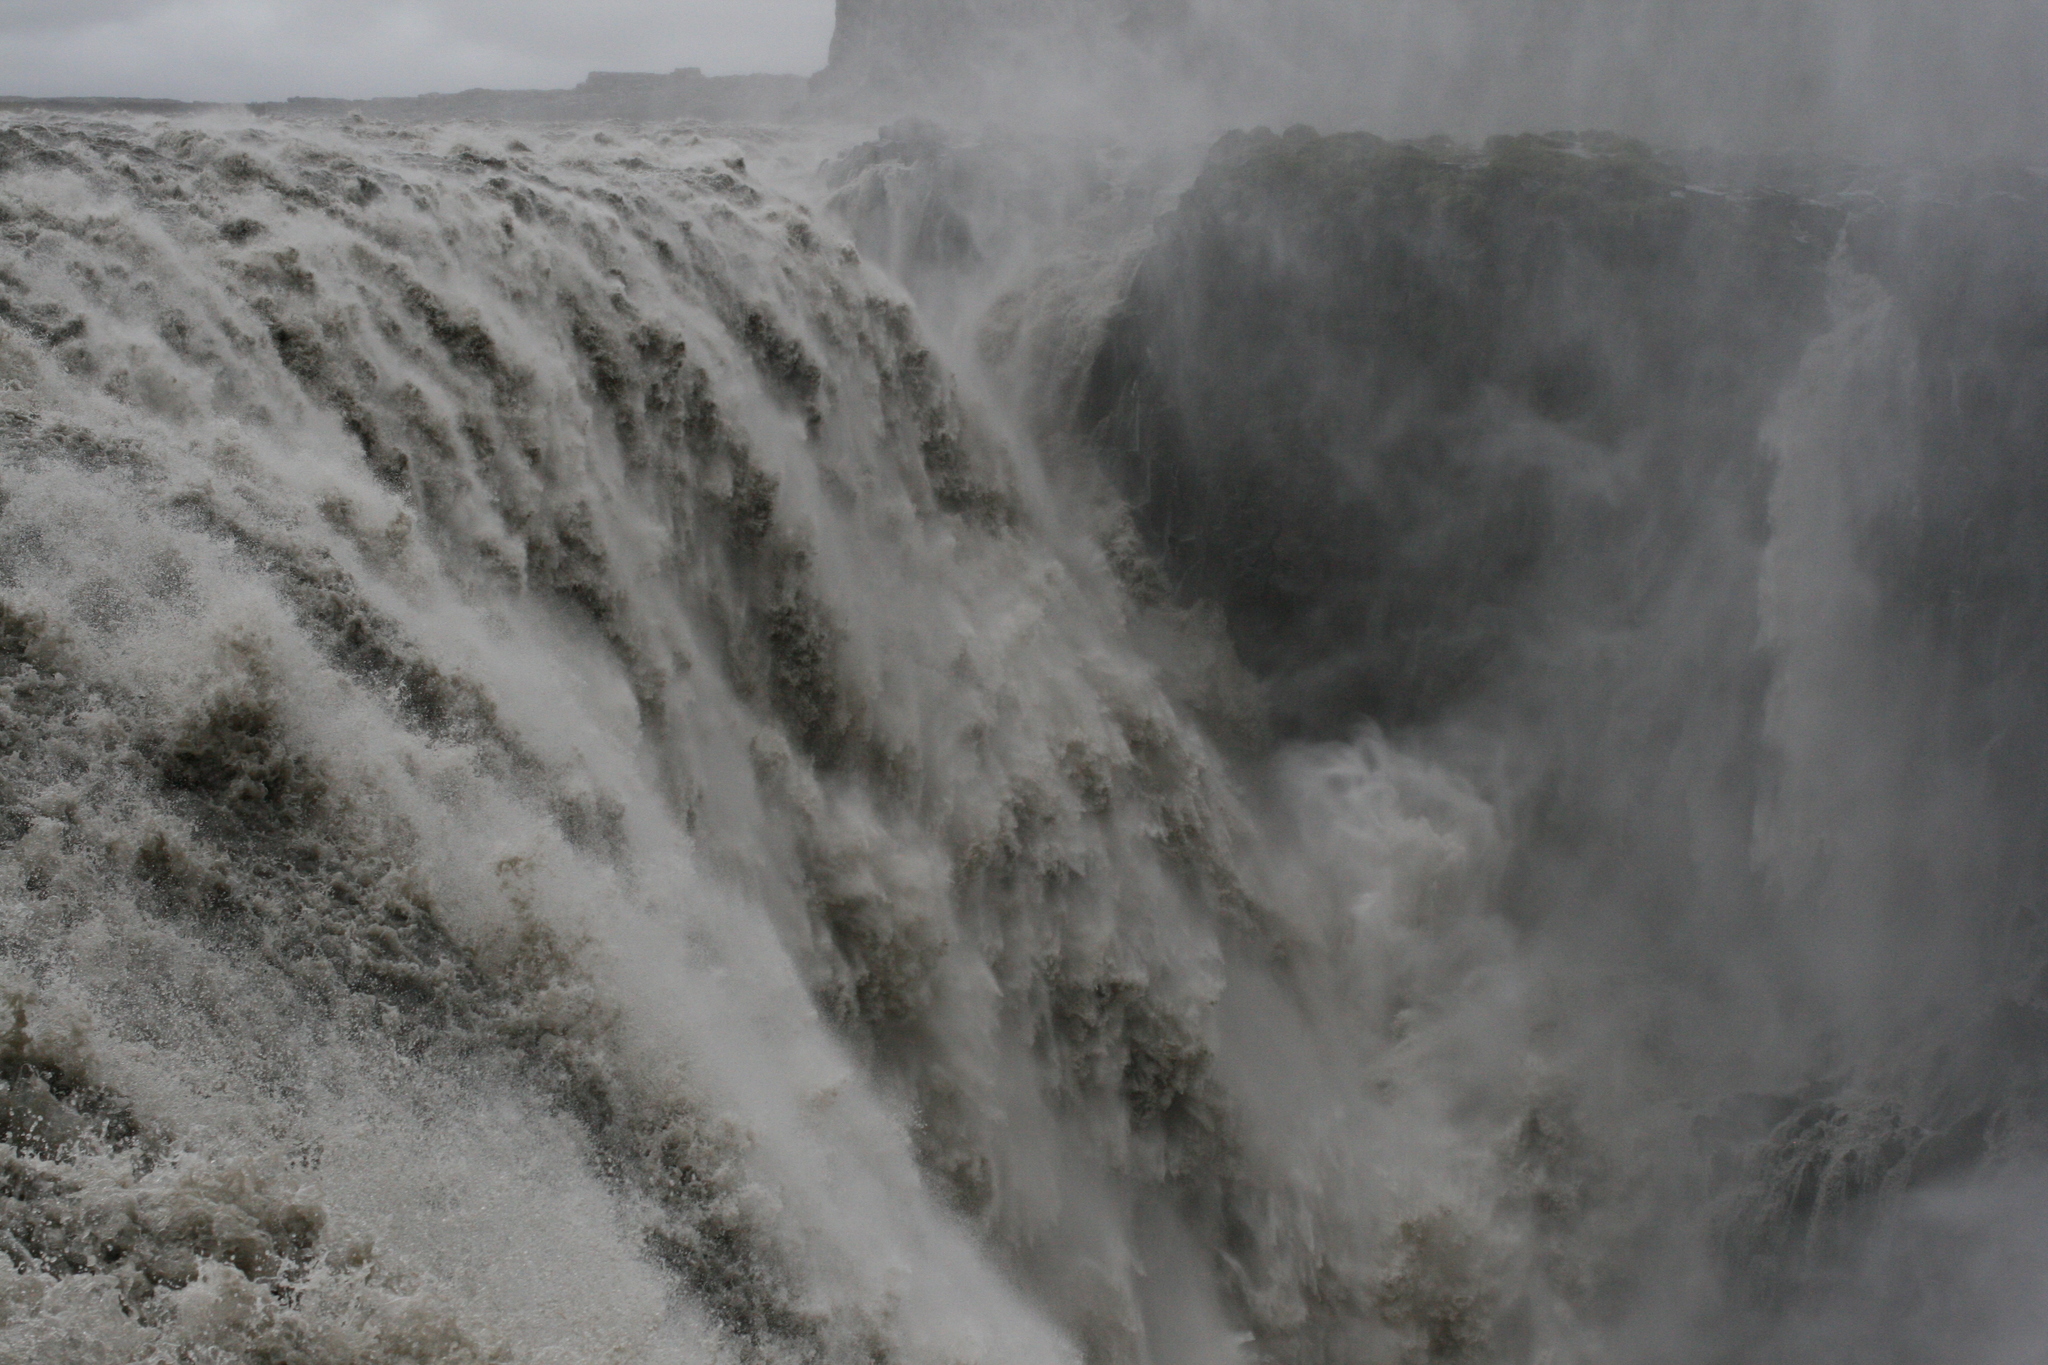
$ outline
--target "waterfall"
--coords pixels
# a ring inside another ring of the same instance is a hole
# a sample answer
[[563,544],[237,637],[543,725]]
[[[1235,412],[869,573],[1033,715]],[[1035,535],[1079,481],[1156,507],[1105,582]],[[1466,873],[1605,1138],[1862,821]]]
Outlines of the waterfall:
[[[1375,1293],[1379,1235],[1483,1184],[1431,1095],[1374,1114],[1327,1093],[1328,1067],[1391,1087],[1440,979],[1498,952],[1482,901],[1491,817],[1460,783],[1376,747],[1299,759],[1300,861],[1286,859],[1132,635],[1142,614],[1112,573],[1101,527],[1050,502],[1027,449],[961,397],[906,304],[828,224],[749,177],[738,144],[686,134],[408,132],[373,124],[282,130],[56,121],[9,129],[5,186],[5,609],[10,1193],[6,1349],[38,1360],[153,1351],[321,1359],[592,1359],[1239,1360],[1239,1303],[1285,1330],[1317,1330],[1313,1295]],[[1219,1241],[1243,1283],[1214,1284]]]
[[2039,1078],[2020,1063],[2042,1015],[2031,884],[2027,502],[2028,352],[1966,263],[2033,261],[1980,248],[2019,192],[1933,198],[1925,220],[1854,188],[1703,188],[1616,137],[1502,139],[1481,150],[1294,132],[1231,137],[1209,157],[891,130],[533,127],[17,115],[0,132],[0,1361],[1322,1365],[1326,1362],[1937,1359],[1944,1340],[1992,1355],[2036,1339]]

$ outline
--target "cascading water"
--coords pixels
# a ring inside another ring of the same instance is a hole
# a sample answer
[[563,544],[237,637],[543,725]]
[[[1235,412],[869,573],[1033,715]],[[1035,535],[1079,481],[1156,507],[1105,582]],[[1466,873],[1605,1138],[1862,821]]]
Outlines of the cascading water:
[[826,133],[34,119],[0,126],[0,983],[12,1012],[0,1044],[0,1360],[71,1361],[1533,1362],[2020,1358],[2037,1336],[2039,1122],[2031,711],[2028,449],[2034,253],[1992,251],[2045,200],[2037,182],[1716,184],[1614,137],[1506,139],[1481,150],[1294,132],[1227,137],[1208,159],[996,138],[974,147],[913,121],[855,148]]
[[[1288,1332],[1327,1330],[1319,1295],[1372,1296],[1382,1224],[1471,1196],[1450,1122],[1423,1093],[1412,1121],[1355,1112],[1389,1020],[1497,949],[1479,895],[1493,830],[1471,793],[1382,749],[1302,761],[1318,858],[1288,870],[1256,855],[1261,835],[1129,636],[1138,617],[1083,523],[1049,505],[1034,471],[958,400],[904,305],[803,209],[748,182],[736,146],[685,137],[556,136],[540,151],[368,127],[291,135],[64,122],[9,130],[6,547],[12,1103],[7,1348],[23,1358],[221,1351],[233,1358],[597,1358],[1233,1359],[1241,1304]],[[1227,1235],[1238,1285],[1221,1286],[1211,1253]],[[1332,1073],[1362,1089],[1332,1106]]]

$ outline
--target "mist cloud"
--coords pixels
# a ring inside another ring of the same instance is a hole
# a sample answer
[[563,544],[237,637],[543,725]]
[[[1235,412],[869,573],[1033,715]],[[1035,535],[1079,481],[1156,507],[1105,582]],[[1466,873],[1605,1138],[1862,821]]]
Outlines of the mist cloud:
[[1444,133],[1466,141],[1505,131],[1616,130],[1666,146],[1879,158],[2010,156],[2033,161],[2048,138],[2048,7],[2035,0],[1591,0],[868,0],[849,5],[834,46],[833,85],[881,91],[897,104],[918,98],[956,118],[1096,131],[1111,121],[1131,134],[1301,123],[1405,137]]
[[571,85],[592,69],[658,70],[697,65],[714,74],[761,71],[809,73],[824,63],[832,26],[833,0],[607,0],[568,6],[553,0],[214,0],[0,0],[0,93],[37,96],[108,95],[224,100],[274,99],[295,95],[354,97],[458,90],[477,86],[546,88]]

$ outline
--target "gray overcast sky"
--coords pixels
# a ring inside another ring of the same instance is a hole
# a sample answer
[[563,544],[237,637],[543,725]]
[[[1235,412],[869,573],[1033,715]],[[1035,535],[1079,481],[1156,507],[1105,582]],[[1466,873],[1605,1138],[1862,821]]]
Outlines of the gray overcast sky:
[[662,70],[696,65],[713,74],[764,71],[810,74],[825,63],[835,0],[0,0],[0,95],[104,95],[230,100],[271,99],[294,95],[358,97],[450,91],[473,87],[546,88],[573,85],[588,70]]

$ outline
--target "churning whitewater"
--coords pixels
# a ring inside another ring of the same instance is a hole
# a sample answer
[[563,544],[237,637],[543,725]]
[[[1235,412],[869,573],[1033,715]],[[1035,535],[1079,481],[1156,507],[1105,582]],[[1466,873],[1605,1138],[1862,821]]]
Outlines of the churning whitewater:
[[919,121],[866,134],[14,115],[0,129],[0,1361],[25,1365],[730,1362],[753,1365],[1291,1365],[2033,1359],[2047,1107],[2036,876],[2031,431],[2041,252],[1991,250],[2048,204],[2038,175],[1922,184],[1825,169],[1773,186],[1599,135],[1394,144],[1362,135],[1232,134],[1207,156],[955,140]]
[[[373,127],[282,133],[57,122],[6,131],[4,322],[8,969],[5,1353],[12,1359],[1029,1361],[1234,1358],[1204,1225],[1229,1219],[1237,1298],[1282,1334],[1314,1322],[1316,1298],[1413,1292],[1415,1320],[1456,1333],[1456,1209],[1493,1191],[1389,1054],[1391,1020],[1488,955],[1489,813],[1457,783],[1372,746],[1298,760],[1324,845],[1299,864],[1268,856],[1205,743],[1129,640],[1140,619],[1101,549],[1131,535],[1049,507],[1040,473],[957,393],[905,305],[828,225],[748,179],[738,147],[689,135],[551,134],[540,148]],[[1414,1219],[1409,1264],[1379,1265],[1382,1243]]]

